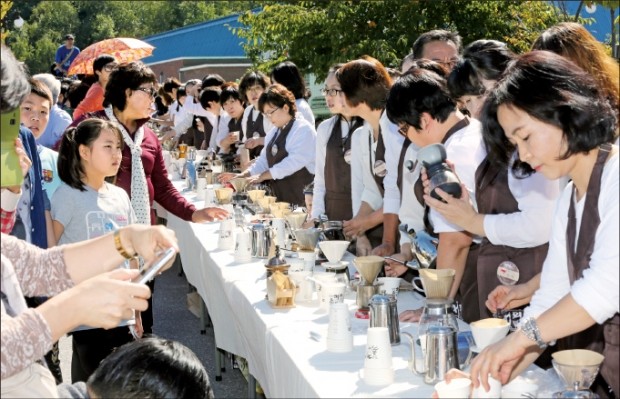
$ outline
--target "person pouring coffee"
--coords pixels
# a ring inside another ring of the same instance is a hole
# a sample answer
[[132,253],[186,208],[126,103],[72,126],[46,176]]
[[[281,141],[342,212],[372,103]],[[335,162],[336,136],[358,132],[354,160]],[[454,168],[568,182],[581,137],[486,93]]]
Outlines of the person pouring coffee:
[[293,94],[281,84],[275,84],[268,87],[259,100],[259,108],[265,117],[269,118],[275,127],[268,133],[265,139],[265,146],[254,164],[240,174],[227,173],[220,175],[220,182],[226,182],[237,177],[249,177],[249,184],[269,182],[273,193],[279,200],[300,206],[305,206],[304,187],[313,181],[315,169],[315,154],[316,132],[313,126],[305,120],[296,116],[297,110]]

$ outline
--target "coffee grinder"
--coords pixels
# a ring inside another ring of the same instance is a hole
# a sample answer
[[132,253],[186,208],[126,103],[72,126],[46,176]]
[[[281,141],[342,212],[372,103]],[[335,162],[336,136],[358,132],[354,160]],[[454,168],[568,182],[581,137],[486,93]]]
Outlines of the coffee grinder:
[[384,258],[377,256],[362,256],[354,258],[354,263],[359,273],[361,278],[357,286],[357,292],[356,303],[358,307],[358,310],[355,314],[356,317],[362,319],[369,319],[369,304],[373,295],[377,294],[379,290],[379,286],[375,281],[384,264]]

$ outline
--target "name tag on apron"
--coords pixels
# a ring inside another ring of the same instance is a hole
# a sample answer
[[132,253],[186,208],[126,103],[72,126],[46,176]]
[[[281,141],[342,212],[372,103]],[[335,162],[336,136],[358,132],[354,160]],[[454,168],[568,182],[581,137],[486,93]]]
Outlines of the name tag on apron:
[[344,152],[344,156],[343,156],[346,163],[349,164],[351,163],[351,150],[349,149]]
[[278,149],[277,145],[274,144],[271,148],[271,154],[272,156],[276,156],[277,152],[278,154]]
[[518,267],[513,262],[509,261],[504,261],[499,264],[497,271],[497,275],[498,279],[502,284],[511,286],[516,284],[518,282],[520,274]]
[[387,173],[386,165],[384,161],[382,160],[376,160],[374,164],[373,171],[374,174],[379,177],[384,177]]

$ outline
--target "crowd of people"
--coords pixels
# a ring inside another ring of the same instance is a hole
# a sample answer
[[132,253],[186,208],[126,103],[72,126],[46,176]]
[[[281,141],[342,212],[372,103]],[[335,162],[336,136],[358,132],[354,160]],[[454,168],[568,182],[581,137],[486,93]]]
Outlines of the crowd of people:
[[[503,41],[478,39],[463,48],[459,34],[439,29],[421,34],[396,70],[367,55],[329,68],[323,92],[332,116],[316,125],[303,76],[293,61],[281,62],[268,75],[252,69],[231,83],[214,74],[182,83],[174,77],[160,83],[151,69],[139,62],[119,64],[111,55],[101,55],[94,61],[90,89],[74,83],[72,89],[46,73],[28,78],[6,48],[2,48],[2,113],[19,108],[22,122],[15,148],[24,178],[22,186],[2,186],[2,385],[24,371],[55,383],[39,361],[65,332],[73,335],[72,381],[82,381],[95,396],[105,380],[115,387],[110,365],[130,361],[111,354],[115,348],[134,344],[129,329],[138,337],[152,332],[151,293],[154,287],[128,283],[140,265],[136,253],[148,261],[160,247],[177,246],[171,231],[155,225],[154,200],[179,218],[197,223],[227,218],[227,212],[217,207],[197,209],[173,187],[164,163],[161,143],[183,144],[237,159],[237,170],[219,175],[223,184],[238,176],[268,187],[278,200],[309,209],[307,227],[325,220],[342,221],[344,234],[355,243],[355,254],[389,256],[382,274],[412,280],[417,273],[401,263],[415,259],[410,233],[430,234],[437,243],[436,268],[457,271],[450,294],[459,317],[469,323],[505,310],[515,332],[481,352],[472,362],[473,383],[486,386],[489,375],[505,383],[538,358],[546,348],[592,348],[606,354],[596,390],[609,397],[620,391],[619,380],[618,159],[619,65],[582,25],[564,22],[543,32],[526,54],[514,54]],[[425,163],[416,156],[423,148],[441,143],[463,190],[459,199],[438,188],[431,196]],[[78,255],[87,251],[103,254],[85,266],[75,264]],[[400,320],[417,321],[421,309],[401,312]],[[513,285],[498,277],[498,267],[512,270]],[[105,306],[95,295],[114,297],[114,307]],[[55,359],[52,352],[45,358],[53,372]],[[27,310],[23,295],[34,297]],[[308,187],[312,187],[312,207],[308,202]]]

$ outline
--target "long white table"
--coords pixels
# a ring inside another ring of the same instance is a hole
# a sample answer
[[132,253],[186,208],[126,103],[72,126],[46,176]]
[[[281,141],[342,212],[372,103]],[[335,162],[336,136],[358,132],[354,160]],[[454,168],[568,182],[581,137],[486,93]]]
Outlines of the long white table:
[[[317,303],[299,304],[293,309],[273,309],[265,298],[266,289],[264,259],[254,259],[248,263],[235,263],[233,252],[217,250],[219,223],[198,224],[186,222],[168,213],[168,227],[174,230],[178,237],[183,268],[189,282],[194,285],[207,306],[213,325],[217,347],[247,359],[250,373],[259,381],[267,397],[430,397],[434,387],[423,383],[422,379],[407,368],[410,352],[408,340],[403,335],[401,344],[392,347],[395,382],[385,387],[367,386],[360,377],[360,371],[363,367],[368,321],[354,318],[355,294],[351,293],[344,298],[350,309],[354,338],[354,349],[348,353],[333,353],[326,351],[328,314],[320,311]],[[399,311],[422,307],[422,297],[412,291],[401,291],[398,296]],[[403,323],[400,330],[417,335],[417,324]],[[204,206],[192,192],[183,194],[198,207]],[[311,338],[311,331],[323,337],[318,341]],[[183,184],[174,182],[181,189]],[[469,329],[464,323],[460,326]]]

